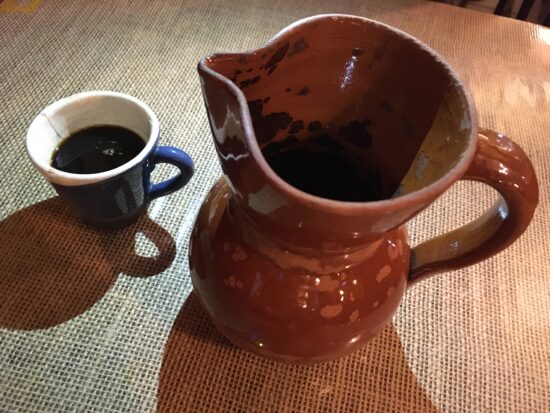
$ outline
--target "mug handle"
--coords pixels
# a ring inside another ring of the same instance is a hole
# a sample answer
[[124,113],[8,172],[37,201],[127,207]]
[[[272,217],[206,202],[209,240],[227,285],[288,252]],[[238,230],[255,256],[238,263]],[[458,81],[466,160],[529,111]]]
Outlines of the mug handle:
[[500,193],[499,200],[481,217],[457,229],[431,239],[413,248],[411,252],[411,268],[409,276],[409,286],[434,274],[457,269],[474,264],[488,258],[509,246],[525,231],[531,220],[538,202],[538,185],[533,166],[524,151],[509,138],[492,130],[480,129],[477,150],[473,161],[462,179],[477,181],[490,185]]
[[151,200],[171,193],[178,190],[187,184],[194,172],[194,164],[190,156],[182,150],[171,146],[162,146],[157,148],[154,156],[152,160],[153,167],[159,163],[167,163],[175,166],[179,169],[179,173],[162,182],[150,184],[149,191],[149,195]]

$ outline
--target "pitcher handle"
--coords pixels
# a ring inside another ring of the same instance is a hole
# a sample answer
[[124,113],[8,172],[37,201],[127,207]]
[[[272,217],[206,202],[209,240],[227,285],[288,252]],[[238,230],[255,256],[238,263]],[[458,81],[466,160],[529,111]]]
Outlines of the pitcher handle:
[[431,239],[413,248],[411,252],[411,268],[409,278],[409,285],[435,274],[468,266],[486,259],[508,247],[525,231],[531,220],[538,202],[539,193],[537,179],[532,165],[524,151],[509,138],[492,130],[480,129],[477,151],[474,159],[463,179],[482,182],[491,186],[500,193],[499,200],[481,217],[457,229]]

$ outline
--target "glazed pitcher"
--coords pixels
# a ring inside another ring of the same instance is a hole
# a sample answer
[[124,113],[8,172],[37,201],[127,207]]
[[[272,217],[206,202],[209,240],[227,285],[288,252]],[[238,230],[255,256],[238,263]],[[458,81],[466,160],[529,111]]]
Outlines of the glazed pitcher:
[[[431,275],[477,263],[506,248],[526,230],[538,201],[538,187],[533,167],[524,152],[506,136],[478,128],[475,106],[463,83],[443,59],[423,43],[392,27],[364,18],[341,15],[324,15],[304,19],[286,28],[265,45],[251,52],[214,54],[201,59],[198,69],[215,144],[224,174],[208,194],[195,223],[190,246],[190,265],[194,290],[216,327],[236,345],[264,356],[291,362],[325,361],[350,353],[364,344],[389,323],[407,287]],[[409,246],[405,223],[428,206],[459,179],[482,181],[496,189],[501,195],[496,205],[472,223],[414,247]]]

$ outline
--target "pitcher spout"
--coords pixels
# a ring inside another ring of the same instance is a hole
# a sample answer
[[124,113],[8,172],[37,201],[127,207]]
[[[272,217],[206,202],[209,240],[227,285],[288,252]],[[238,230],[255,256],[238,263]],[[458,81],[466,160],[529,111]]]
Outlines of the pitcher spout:
[[[401,225],[432,202],[463,174],[474,154],[477,119],[468,94],[434,52],[415,40],[382,24],[357,17],[340,15],[323,15],[305,19],[288,27],[260,48],[244,53],[211,54],[200,61],[198,69],[216,149],[230,188],[230,203],[235,203],[239,212],[263,231],[283,240],[292,234],[291,244],[313,249],[362,245]],[[320,167],[329,158],[332,168]],[[304,158],[313,153],[316,159]]]

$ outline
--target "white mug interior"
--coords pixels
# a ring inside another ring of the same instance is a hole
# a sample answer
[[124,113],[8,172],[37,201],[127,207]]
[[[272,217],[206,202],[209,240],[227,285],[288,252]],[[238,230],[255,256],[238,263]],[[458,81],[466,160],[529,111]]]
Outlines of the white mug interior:
[[[159,134],[159,122],[153,111],[144,103],[138,99],[128,95],[116,92],[98,91],[80,93],[57,101],[46,107],[33,121],[28,130],[26,140],[26,146],[29,157],[41,174],[52,183],[68,186],[75,186],[95,183],[112,178],[142,162],[156,144]],[[91,174],[74,174],[61,171],[51,166],[52,157],[56,149],[64,139],[78,131],[88,127],[105,125],[118,126],[131,130],[143,139],[145,143],[144,149],[134,158],[128,162],[112,170]]]

